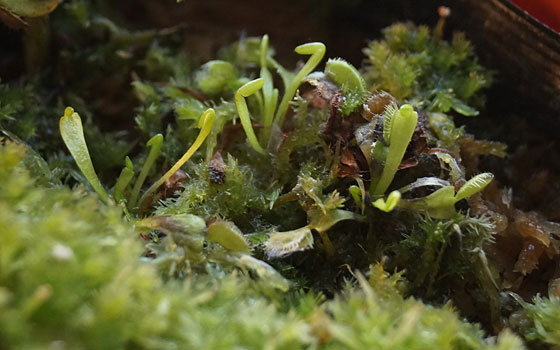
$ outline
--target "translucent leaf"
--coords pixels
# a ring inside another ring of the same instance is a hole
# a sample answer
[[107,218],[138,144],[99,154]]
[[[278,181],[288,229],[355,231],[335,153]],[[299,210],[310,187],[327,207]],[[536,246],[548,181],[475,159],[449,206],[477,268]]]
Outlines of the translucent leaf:
[[218,220],[208,226],[208,234],[206,238],[207,241],[219,243],[222,246],[228,250],[233,251],[246,252],[250,252],[250,248],[249,245],[245,239],[243,234],[235,224],[229,221]]
[[286,291],[290,288],[290,283],[272,267],[266,263],[251,256],[246,254],[241,253],[237,253],[236,260],[235,262],[237,266],[243,269],[249,270],[255,273],[258,277],[272,286],[277,289],[282,291]]
[[372,203],[373,206],[385,212],[389,212],[395,209],[401,198],[401,193],[398,191],[392,191],[388,196],[386,201],[382,198],[377,199],[376,201]]
[[60,119],[59,126],[61,135],[65,144],[72,155],[76,163],[88,181],[104,202],[109,203],[109,198],[98,178],[92,163],[85,139],[81,119],[79,115],[74,112],[73,108],[67,107],[64,112],[64,114]]
[[455,197],[455,202],[457,202],[468,197],[469,197],[483,189],[494,179],[494,175],[490,173],[482,173],[475,176],[468,181],[460,188]]
[[310,227],[306,226],[295,230],[283,232],[274,232],[265,244],[265,250],[268,256],[273,257],[282,257],[298,251],[306,250],[312,248],[313,244],[313,237]]

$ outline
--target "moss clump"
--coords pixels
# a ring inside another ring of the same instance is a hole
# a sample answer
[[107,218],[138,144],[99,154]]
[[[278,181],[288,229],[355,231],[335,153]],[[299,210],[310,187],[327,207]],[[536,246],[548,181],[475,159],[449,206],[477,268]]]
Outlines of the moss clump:
[[[307,63],[292,71],[277,62],[267,38],[245,38],[222,52],[221,56],[200,66],[180,48],[181,30],[128,31],[104,16],[102,7],[87,1],[71,1],[53,15],[53,31],[70,42],[52,56],[61,68],[1,85],[0,128],[8,137],[28,144],[3,141],[0,160],[0,347],[10,349],[26,347],[125,348],[384,349],[523,349],[521,339],[505,329],[512,323],[505,316],[522,308],[507,303],[504,284],[491,257],[497,224],[489,219],[499,204],[480,193],[492,188],[494,176],[477,167],[479,155],[505,155],[502,145],[489,148],[484,142],[466,142],[465,131],[454,124],[453,115],[475,116],[483,101],[480,91],[491,81],[488,72],[478,65],[468,41],[459,33],[448,43],[425,27],[398,23],[386,29],[382,40],[372,42],[365,52],[369,61],[360,70],[340,59],[329,59],[324,72],[313,72],[325,54],[325,45],[315,42],[297,46],[296,53],[309,56]],[[518,330],[530,340],[554,344],[554,317],[556,298],[525,305],[525,318],[535,326]],[[83,123],[67,112],[58,130],[56,117],[70,104],[85,117]],[[63,150],[60,133],[84,174],[80,173]],[[103,201],[85,190],[93,182]],[[97,121],[112,120],[102,126],[116,131],[102,133]],[[55,102],[47,92],[54,85],[59,93]],[[547,235],[546,246],[555,247],[558,240]],[[487,338],[478,322],[498,337]],[[79,75],[84,69],[92,72],[91,78]],[[123,114],[122,124],[110,118]],[[368,282],[359,271],[370,271]]]

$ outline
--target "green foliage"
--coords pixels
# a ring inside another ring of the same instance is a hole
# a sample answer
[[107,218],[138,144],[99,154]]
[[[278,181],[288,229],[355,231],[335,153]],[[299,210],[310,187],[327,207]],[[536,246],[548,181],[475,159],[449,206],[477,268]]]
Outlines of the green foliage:
[[87,146],[85,141],[81,118],[71,107],[67,107],[64,112],[64,114],[60,119],[60,129],[61,135],[67,147],[71,153],[78,166],[92,187],[98,194],[104,202],[109,203],[109,197],[99,180],[92,164]]
[[399,275],[388,276],[375,266],[369,284],[363,276],[358,275],[361,289],[349,289],[326,304],[323,309],[310,317],[312,326],[325,328],[322,333],[325,342],[321,348],[326,349],[512,349],[523,349],[522,341],[507,331],[495,342],[482,340],[482,332],[477,325],[462,322],[448,307],[438,308],[426,305],[412,298],[403,299],[396,287]]
[[[390,185],[404,156],[406,150],[416,128],[418,117],[412,106],[405,104],[393,114],[387,114],[384,127],[384,137],[385,145],[380,141],[376,144],[376,148],[388,148],[386,158],[377,160],[384,161],[384,166],[382,171],[378,178],[373,177],[370,187],[370,192],[374,195],[383,195]],[[374,149],[374,155],[380,152]]]
[[327,76],[341,87],[343,94],[343,100],[340,108],[343,116],[347,116],[362,104],[366,96],[366,85],[364,80],[358,70],[349,63],[342,59],[338,58],[339,59],[329,59],[326,64],[325,69],[325,73]]
[[396,263],[398,267],[407,269],[407,277],[412,283],[413,288],[423,288],[428,295],[432,294],[434,285],[437,280],[439,284],[453,283],[454,279],[464,279],[466,275],[474,277],[479,269],[484,270],[480,265],[478,252],[484,245],[493,241],[494,225],[488,218],[456,215],[452,218],[443,220],[430,218],[424,218],[419,221],[419,226],[413,228],[411,233],[402,241],[390,248],[396,253]]
[[468,116],[478,115],[478,111],[469,104],[480,105],[481,98],[477,93],[491,83],[491,74],[478,64],[470,44],[462,33],[455,33],[451,42],[436,39],[430,34],[430,30],[424,26],[416,26],[410,23],[403,24],[399,23],[384,29],[384,40],[371,42],[364,52],[368,58],[368,65],[365,70],[365,78],[374,88],[388,91],[399,100],[406,100],[429,111],[446,113],[452,109],[457,113]]
[[245,214],[251,209],[265,208],[266,202],[262,190],[256,185],[251,170],[245,166],[240,166],[232,156],[228,156],[225,168],[225,175],[223,183],[216,183],[212,181],[207,165],[203,163],[195,165],[192,178],[184,186],[184,191],[176,198],[167,199],[156,212],[161,215],[179,213],[190,213],[209,218],[221,216],[232,219]]
[[195,81],[201,92],[209,96],[217,96],[222,95],[227,92],[231,92],[237,89],[241,85],[234,66],[228,62],[217,60],[206,62],[195,74]]
[[528,321],[524,323],[525,329],[523,330],[526,338],[530,340],[537,340],[544,343],[555,346],[560,346],[560,298],[556,296],[552,296],[549,298],[544,298],[540,296],[533,297],[532,303],[528,303],[524,302],[519,298],[525,311],[525,316]]

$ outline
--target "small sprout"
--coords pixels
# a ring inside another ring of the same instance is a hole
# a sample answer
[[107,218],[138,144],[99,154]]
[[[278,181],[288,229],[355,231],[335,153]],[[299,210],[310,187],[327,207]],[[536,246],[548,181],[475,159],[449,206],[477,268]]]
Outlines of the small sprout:
[[363,181],[361,178],[356,178],[356,182],[358,183],[358,186],[352,185],[354,186],[350,186],[349,191],[354,200],[359,206],[361,210],[362,216],[366,208],[365,207],[366,192],[365,187]]
[[303,227],[295,230],[283,232],[275,232],[270,235],[270,237],[265,244],[265,251],[269,257],[283,257],[296,252],[306,250],[312,248],[314,240],[311,230],[307,225]]
[[243,234],[235,224],[229,221],[218,220],[208,225],[208,234],[206,237],[206,241],[218,243],[229,251],[235,251],[249,253],[250,251],[250,247]]
[[261,41],[261,50],[260,65],[261,63],[260,77],[264,79],[263,90],[264,107],[262,120],[263,128],[261,135],[261,143],[268,142],[270,135],[270,131],[278,101],[278,89],[273,87],[273,78],[267,66],[268,60],[267,62],[268,42],[269,40],[268,35],[264,35]]
[[249,142],[254,149],[261,154],[265,154],[264,149],[260,145],[257,139],[253,129],[247,105],[245,98],[250,96],[254,94],[263,87],[265,79],[260,78],[251,81],[245,84],[236,91],[235,97],[235,101],[241,121],[244,130],[247,136]]
[[282,126],[285,115],[289,107],[289,103],[295,95],[297,89],[305,77],[315,69],[322,59],[326,51],[326,47],[323,43],[317,42],[312,42],[295,47],[295,52],[302,55],[312,55],[305,64],[292,80],[285,90],[284,95],[275,116],[275,123],[280,126]]
[[411,139],[417,124],[418,116],[411,105],[405,104],[397,111],[392,119],[390,135],[388,136],[389,142],[389,149],[381,176],[377,183],[372,182],[372,186],[373,190],[369,191],[374,195],[383,195],[391,183],[402,160],[409,143]]
[[468,197],[469,197],[485,188],[494,178],[493,174],[489,173],[482,173],[475,176],[465,183],[457,192],[455,196],[455,202],[457,202]]
[[386,201],[382,198],[377,199],[376,201],[372,203],[373,206],[385,212],[390,212],[395,209],[401,198],[401,193],[398,191],[392,191],[388,196]]
[[60,117],[59,126],[61,135],[66,146],[72,155],[76,163],[92,187],[106,204],[110,203],[109,197],[98,178],[92,163],[84,136],[82,123],[79,115],[71,107],[67,107],[64,112],[64,116]]
[[121,203],[125,200],[124,195],[125,190],[128,185],[132,179],[134,175],[133,163],[128,156],[125,159],[125,166],[122,170],[117,180],[113,193],[114,198],[117,203]]
[[155,134],[146,144],[150,149],[149,153],[139,174],[132,191],[128,205],[128,209],[132,209],[136,206],[138,197],[143,184],[150,170],[158,156],[161,150],[163,142],[163,135],[159,134]]
[[[407,201],[401,201],[399,206],[403,208],[408,208],[415,211],[427,214],[431,217],[441,219],[447,219],[453,217],[456,213],[454,205],[461,200],[469,197],[484,189],[492,180],[494,176],[490,173],[482,173],[467,181],[456,194],[454,187],[450,185],[444,186],[440,188],[426,197]],[[421,185],[439,185],[432,181],[428,182]],[[429,180],[430,178],[422,178]]]
[[212,130],[215,118],[215,113],[213,109],[209,108],[201,116],[198,123],[198,127],[201,129],[198,136],[194,142],[184,155],[177,161],[171,169],[164,174],[161,178],[148,188],[141,198],[139,203],[144,203],[145,199],[150,195],[183,166],[201,146]]
[[330,79],[340,86],[344,95],[342,106],[340,108],[343,116],[347,116],[363,103],[367,91],[365,82],[361,75],[356,68],[349,63],[342,59],[339,58],[335,59],[329,59],[326,64],[325,73]]

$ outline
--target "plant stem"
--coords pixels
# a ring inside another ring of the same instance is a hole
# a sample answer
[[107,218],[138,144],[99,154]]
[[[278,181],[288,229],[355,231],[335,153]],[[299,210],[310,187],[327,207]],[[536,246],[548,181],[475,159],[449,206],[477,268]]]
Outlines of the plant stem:
[[138,197],[143,184],[147,176],[149,171],[153,165],[159,154],[162,146],[163,140],[163,135],[157,134],[147,142],[147,146],[150,147],[150,151],[132,190],[129,202],[128,203],[128,209],[130,210],[136,206]]
[[142,204],[146,199],[150,195],[160,186],[185,164],[200,147],[212,130],[215,118],[215,112],[212,108],[208,108],[202,115],[199,120],[198,127],[201,128],[198,136],[194,142],[184,155],[176,162],[172,168],[168,171],[157,181],[149,187],[140,199],[139,203]]

